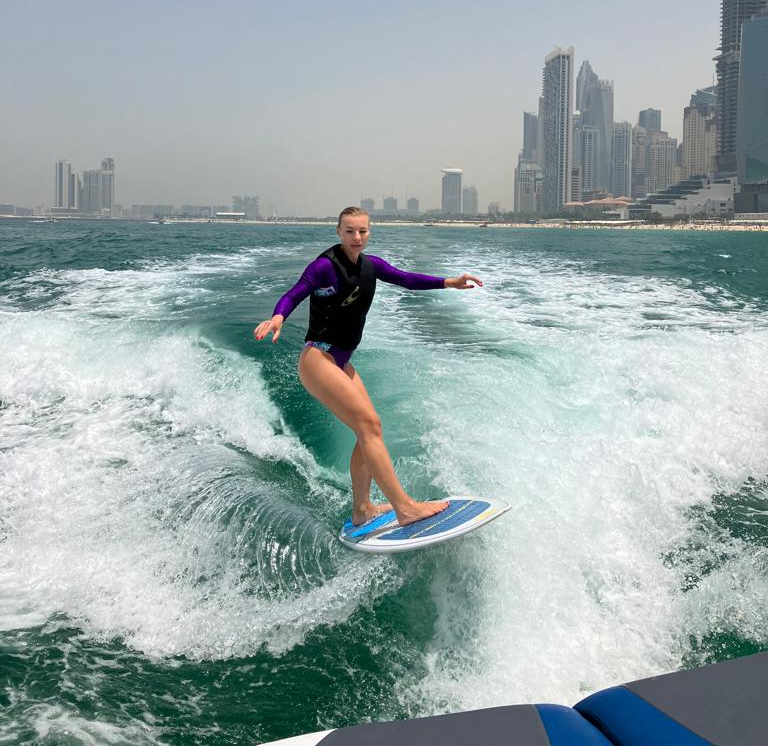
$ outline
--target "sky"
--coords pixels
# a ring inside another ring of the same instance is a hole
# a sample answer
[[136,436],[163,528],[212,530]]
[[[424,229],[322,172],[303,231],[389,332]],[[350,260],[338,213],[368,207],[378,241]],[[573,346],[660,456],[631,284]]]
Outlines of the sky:
[[481,211],[492,201],[510,210],[513,202],[513,172],[522,142],[523,111],[537,111],[544,58],[556,47],[575,47],[575,74],[586,59],[598,75],[615,83],[615,120],[636,123],[641,108],[662,109],[662,128],[681,138],[683,110],[695,90],[713,84],[719,33],[720,0],[645,0],[642,4],[591,0],[389,0],[373,3],[344,0],[221,0],[203,3],[196,0],[36,0],[2,0],[0,18],[0,201],[30,207],[53,203],[54,161],[67,158],[77,172],[99,168],[103,156],[115,159],[116,203],[229,205],[234,194],[258,195],[265,214],[326,217],[365,197],[396,196],[403,207],[407,195],[419,197],[421,210],[439,207],[441,167],[462,167],[464,186],[477,186]]

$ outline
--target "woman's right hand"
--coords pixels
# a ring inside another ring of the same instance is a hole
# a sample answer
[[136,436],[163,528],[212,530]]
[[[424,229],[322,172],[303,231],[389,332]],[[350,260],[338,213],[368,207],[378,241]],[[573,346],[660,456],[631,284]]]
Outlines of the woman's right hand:
[[258,325],[254,331],[254,335],[257,341],[259,341],[272,331],[273,336],[272,341],[273,343],[277,341],[280,335],[281,329],[284,319],[283,315],[277,314],[270,319],[262,322]]

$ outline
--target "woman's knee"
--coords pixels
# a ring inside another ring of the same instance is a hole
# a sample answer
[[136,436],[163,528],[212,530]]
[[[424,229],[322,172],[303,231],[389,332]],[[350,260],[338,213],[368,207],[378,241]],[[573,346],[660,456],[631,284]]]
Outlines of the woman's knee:
[[356,421],[355,431],[359,441],[363,441],[368,438],[375,437],[381,438],[383,433],[381,419],[375,411],[368,411],[359,415]]

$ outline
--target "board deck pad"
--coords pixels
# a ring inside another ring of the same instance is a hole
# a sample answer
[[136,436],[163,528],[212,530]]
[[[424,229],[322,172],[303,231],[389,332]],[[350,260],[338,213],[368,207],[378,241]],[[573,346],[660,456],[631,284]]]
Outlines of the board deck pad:
[[477,529],[506,512],[510,507],[499,499],[449,498],[448,507],[439,513],[406,526],[399,526],[394,510],[380,515],[356,527],[349,519],[345,522],[339,537],[342,543],[349,548],[363,552],[386,553],[412,550],[451,539]]

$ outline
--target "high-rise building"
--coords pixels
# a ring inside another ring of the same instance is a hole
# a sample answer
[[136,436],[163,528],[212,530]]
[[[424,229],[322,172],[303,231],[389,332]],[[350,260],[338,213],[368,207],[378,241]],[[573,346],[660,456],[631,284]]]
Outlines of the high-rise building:
[[234,195],[232,199],[232,212],[243,212],[248,220],[257,220],[261,218],[260,205],[260,197],[253,195]]
[[583,200],[584,196],[582,185],[583,182],[582,177],[582,166],[572,166],[571,173],[571,183],[570,190],[572,202],[580,202]]
[[[581,124],[574,128],[574,165],[580,166],[580,191],[591,193],[595,192],[600,188],[598,176],[598,164],[600,156],[600,148],[601,134],[597,126]],[[576,196],[572,194],[571,199],[576,200]]]
[[546,57],[543,73],[541,120],[541,135],[540,147],[543,175],[543,184],[541,196],[541,209],[545,211],[559,211],[566,202],[570,201],[570,194],[572,159],[573,73],[574,48],[563,49],[558,47]]
[[445,168],[441,170],[443,174],[441,183],[442,191],[442,201],[441,203],[442,213],[452,216],[456,216],[461,214],[461,209],[462,187],[461,185],[463,170],[458,168]]
[[524,112],[523,117],[523,148],[521,154],[522,159],[537,161],[538,157],[539,133],[539,119],[538,115],[531,112]]
[[539,164],[535,161],[519,158],[514,178],[515,182],[514,213],[533,213],[539,211],[540,194],[543,181],[543,173]]
[[111,215],[115,205],[115,166],[114,159],[107,157],[101,160],[101,188],[102,192],[101,197],[101,203],[102,211]]
[[611,181],[610,191],[614,197],[630,197],[632,187],[632,126],[628,121],[614,123],[613,130]]
[[[607,190],[610,185],[612,136],[614,105],[613,81],[599,79],[587,60],[582,64],[577,81],[577,103],[576,107],[579,111],[581,126],[595,128],[598,133],[597,137],[590,136],[594,150],[592,167],[594,171],[593,175],[587,173],[587,164],[581,162],[583,174],[583,187],[585,191]],[[592,186],[588,185],[588,177],[593,180]]]
[[649,135],[649,141],[647,147],[646,154],[646,191],[648,195],[658,193],[677,182],[676,160],[678,144],[676,138],[670,138],[666,132],[652,131]]
[[647,130],[652,131],[661,131],[661,110],[651,108],[640,111],[638,119],[638,124]]
[[415,218],[419,217],[420,211],[419,200],[415,197],[408,197],[406,203],[406,213],[408,217]]
[[[764,13],[744,22],[741,40],[741,63],[739,84],[736,148],[738,175],[742,193],[737,196],[741,212],[768,212],[768,10]],[[751,207],[744,198],[745,193],[753,196]]]
[[364,210],[371,216],[375,213],[375,203],[374,199],[370,198],[362,198],[360,202],[360,207]]
[[70,209],[76,207],[76,196],[72,192],[72,176],[73,174],[70,162],[66,160],[60,160],[55,163],[55,173],[54,202],[53,207],[61,209]]
[[587,89],[599,83],[599,77],[592,69],[589,61],[585,60],[582,64],[577,77],[576,81],[575,106],[576,110],[581,111],[586,104],[587,98]]
[[633,127],[632,132],[632,151],[631,182],[632,192],[630,196],[634,199],[640,199],[648,195],[647,186],[648,148],[650,140],[650,135],[649,130],[638,124]]
[[101,214],[103,205],[102,200],[103,189],[102,188],[102,170],[89,170],[82,173],[82,191],[81,204],[80,208],[83,213],[92,214]]
[[392,216],[396,216],[398,213],[398,202],[397,198],[393,196],[383,197],[383,209],[382,211],[383,215]]
[[478,200],[478,193],[477,188],[473,186],[469,186],[462,190],[462,213],[466,215],[476,215],[479,213]]
[[689,106],[684,109],[683,129],[682,176],[687,179],[696,176],[706,176],[716,171],[717,124],[716,86],[698,90],[692,95]]
[[745,21],[768,7],[768,0],[721,0],[721,41],[719,49],[720,54],[715,58],[717,77],[717,160],[718,170],[724,173],[736,173],[736,150],[738,103],[742,25]]

